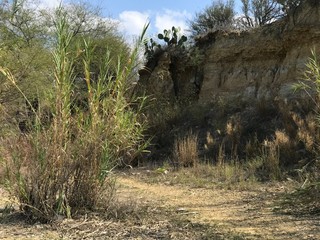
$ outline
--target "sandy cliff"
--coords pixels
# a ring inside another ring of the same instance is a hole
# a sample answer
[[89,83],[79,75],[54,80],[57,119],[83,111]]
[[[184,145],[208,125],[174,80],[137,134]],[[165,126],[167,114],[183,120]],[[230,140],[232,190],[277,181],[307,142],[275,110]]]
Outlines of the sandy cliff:
[[188,64],[186,55],[172,54],[165,52],[159,55],[157,61],[153,62],[152,68],[141,72],[140,84],[147,93],[165,99],[199,99],[200,104],[213,101],[218,96],[234,96],[246,100],[273,99],[278,98],[289,98],[293,96],[292,83],[302,79],[306,63],[311,55],[311,50],[316,49],[320,54],[320,1],[306,0],[296,11],[286,18],[260,28],[242,32],[227,32],[221,31],[211,32],[197,40],[197,44],[204,53],[204,61],[197,66],[193,64]]
[[249,32],[233,33],[216,32],[199,41],[212,41],[207,50],[207,56],[204,67],[204,77],[199,98],[200,102],[209,102],[219,95],[235,95],[247,99],[259,99],[264,98],[271,99],[277,97],[286,98],[292,96],[292,83],[302,79],[306,63],[311,55],[311,51],[314,47],[319,53],[320,47],[320,4],[316,1],[307,1],[288,18]]

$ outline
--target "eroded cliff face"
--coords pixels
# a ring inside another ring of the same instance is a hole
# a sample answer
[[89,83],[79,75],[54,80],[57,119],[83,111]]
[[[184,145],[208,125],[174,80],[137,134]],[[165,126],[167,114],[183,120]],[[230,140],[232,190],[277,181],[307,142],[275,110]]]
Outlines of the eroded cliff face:
[[177,48],[169,48],[158,54],[156,58],[148,62],[147,66],[139,71],[140,77],[136,90],[139,92],[144,92],[148,95],[153,97],[163,102],[173,103],[177,101],[181,103],[192,102],[197,101],[199,96],[200,82],[202,81],[203,75],[198,69],[197,67],[190,63],[187,54],[184,50]]
[[244,100],[248,100],[271,99],[280,98],[284,99],[293,97],[292,84],[302,79],[304,70],[312,49],[320,50],[320,7],[318,1],[306,1],[299,9],[288,18],[250,32],[232,33],[217,32],[211,33],[204,39],[199,40],[200,45],[211,43],[207,48],[207,55],[204,67],[204,77],[199,97],[199,102],[211,102],[218,96],[238,97]]
[[296,11],[286,18],[263,27],[246,32],[226,32],[220,31],[212,32],[198,39],[197,45],[204,53],[204,61],[197,66],[191,65],[186,62],[186,56],[177,56],[173,58],[167,53],[160,54],[158,60],[154,66],[141,74],[140,83],[148,94],[165,99],[182,99],[193,100],[198,99],[199,103],[210,103],[220,96],[235,97],[245,101],[262,100],[273,100],[279,98],[283,99],[290,98],[295,96],[292,89],[292,84],[303,78],[303,73],[313,48],[320,54],[320,0],[306,0]]

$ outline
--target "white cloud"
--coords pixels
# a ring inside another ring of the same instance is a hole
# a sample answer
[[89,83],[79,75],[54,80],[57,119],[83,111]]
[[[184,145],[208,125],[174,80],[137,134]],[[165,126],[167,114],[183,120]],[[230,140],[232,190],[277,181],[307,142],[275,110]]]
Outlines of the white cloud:
[[164,29],[171,29],[173,25],[174,26],[176,27],[180,27],[183,34],[185,34],[188,27],[187,24],[187,19],[190,19],[192,15],[186,11],[175,11],[167,9],[162,13],[156,13],[155,26],[156,27],[158,32],[163,32]]
[[120,13],[119,17],[120,23],[120,28],[123,29],[124,33],[128,36],[132,35],[137,36],[141,34],[144,25],[148,22],[149,18],[150,18],[149,13],[143,13],[136,11],[125,11],[121,13]]
[[38,8],[39,7],[41,9],[54,8],[58,7],[61,2],[64,2],[61,0],[39,0]]
[[181,34],[187,34],[186,30],[188,27],[187,23],[187,19],[191,19],[192,15],[186,11],[175,11],[166,9],[160,12],[160,11],[156,12],[150,11],[143,12],[135,11],[124,11],[120,13],[118,18],[119,20],[119,25],[120,29],[124,34],[127,38],[127,41],[131,44],[135,41],[135,37],[140,35],[145,24],[150,21],[150,26],[147,33],[151,33],[152,36],[161,32],[165,29],[171,29],[173,26],[181,28]]

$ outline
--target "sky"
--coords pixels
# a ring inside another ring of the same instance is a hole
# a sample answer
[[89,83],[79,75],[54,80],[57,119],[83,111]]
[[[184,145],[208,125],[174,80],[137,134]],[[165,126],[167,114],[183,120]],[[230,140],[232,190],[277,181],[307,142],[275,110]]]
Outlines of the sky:
[[212,0],[146,0],[106,0],[100,3],[105,14],[109,13],[111,17],[115,18],[120,20],[128,34],[137,34],[141,32],[141,28],[145,22],[150,21],[150,30],[157,33],[161,32],[165,29],[169,29],[173,26],[179,27],[183,30],[187,30],[187,20],[192,19],[195,13],[200,11],[211,4]]
[[[212,4],[213,0],[92,0],[90,1],[82,0],[100,8],[103,16],[107,18],[111,18],[119,22],[120,29],[126,36],[137,36],[140,34],[145,23],[150,22],[149,35],[160,33],[165,29],[171,29],[171,26],[180,27],[183,34],[187,34],[188,20],[190,20],[194,17],[196,13],[201,11],[206,7]],[[54,7],[60,4],[60,0],[40,0],[40,5],[43,7]],[[235,0],[236,3],[241,0]]]

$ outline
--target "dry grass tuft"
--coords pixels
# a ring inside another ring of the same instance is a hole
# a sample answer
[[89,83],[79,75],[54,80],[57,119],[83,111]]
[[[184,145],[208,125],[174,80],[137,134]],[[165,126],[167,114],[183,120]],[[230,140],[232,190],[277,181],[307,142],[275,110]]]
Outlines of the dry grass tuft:
[[189,167],[196,166],[199,162],[198,141],[198,134],[193,134],[191,131],[183,137],[178,137],[175,141],[174,143],[173,156],[174,161],[178,167]]
[[279,146],[274,142],[276,141],[271,141],[265,140],[262,149],[262,157],[264,162],[264,166],[271,179],[276,180],[280,179],[281,175],[280,164],[280,157]]
[[318,126],[316,122],[316,116],[312,114],[307,115],[305,119],[301,118],[297,114],[293,114],[292,117],[294,121],[298,127],[297,132],[297,141],[301,141],[304,143],[306,150],[310,151],[314,150],[315,145],[316,141],[320,140],[320,136],[318,130]]
[[227,122],[225,130],[228,140],[230,140],[232,144],[233,148],[238,145],[240,144],[240,140],[242,133],[243,129],[242,128],[240,116],[234,116]]

